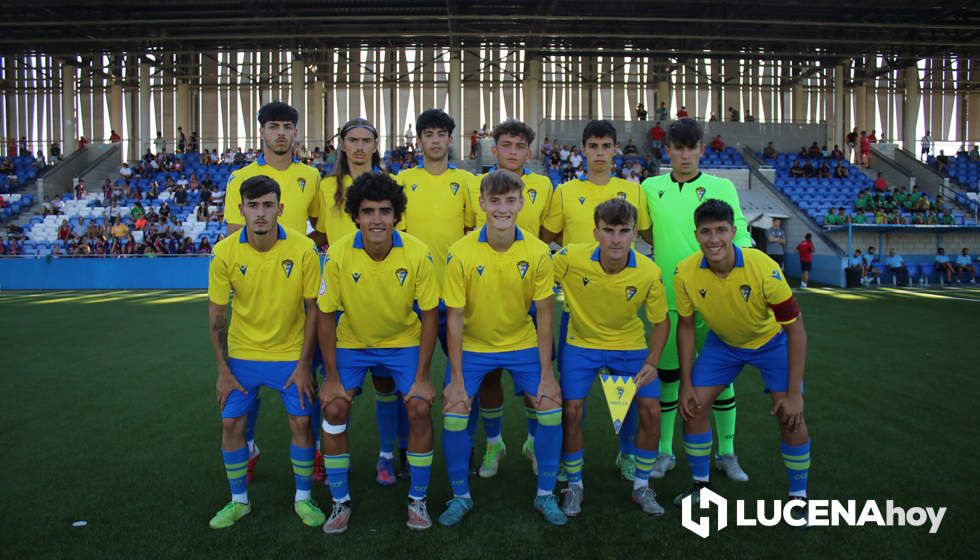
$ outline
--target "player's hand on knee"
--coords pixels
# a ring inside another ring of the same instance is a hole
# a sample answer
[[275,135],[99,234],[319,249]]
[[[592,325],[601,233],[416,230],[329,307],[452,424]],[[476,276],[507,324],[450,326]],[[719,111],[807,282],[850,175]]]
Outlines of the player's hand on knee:
[[413,398],[418,398],[424,400],[431,406],[434,402],[435,396],[435,392],[434,388],[429,380],[426,378],[424,379],[416,380],[412,386],[408,394],[403,397],[403,399],[406,404]]
[[634,380],[637,388],[641,388],[656,380],[658,376],[658,371],[655,366],[648,364],[644,364],[640,371],[635,375]]
[[679,395],[680,408],[681,416],[685,421],[689,421],[697,415],[702,407],[701,403],[694,388],[688,385],[682,383]]
[[335,381],[325,380],[324,384],[320,386],[319,395],[320,404],[321,408],[326,408],[333,400],[341,399],[347,402],[351,402],[353,397],[345,390],[339,381]]
[[463,382],[451,381],[443,390],[443,412],[453,412],[454,408],[461,407],[467,413],[469,413],[471,405]]
[[232,391],[237,390],[247,395],[247,391],[240,383],[227,366],[223,368],[219,367],[219,371],[216,383],[216,396],[219,407],[219,409],[223,409],[228,397]]
[[309,369],[298,365],[284,384],[283,389],[288,389],[290,386],[295,385],[299,394],[301,407],[306,408],[308,400],[311,407],[314,403],[316,390]]
[[793,395],[785,394],[776,398],[774,404],[771,414],[776,415],[783,427],[792,432],[796,431],[803,425],[803,411],[804,407],[803,402],[802,395],[798,394]]

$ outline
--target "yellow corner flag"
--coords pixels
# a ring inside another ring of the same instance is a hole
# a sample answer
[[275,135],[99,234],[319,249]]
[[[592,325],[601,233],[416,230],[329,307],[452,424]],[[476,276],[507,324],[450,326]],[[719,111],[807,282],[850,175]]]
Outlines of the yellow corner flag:
[[623,424],[631,403],[637,391],[636,385],[632,377],[600,374],[601,382],[611,416],[615,433],[618,434]]

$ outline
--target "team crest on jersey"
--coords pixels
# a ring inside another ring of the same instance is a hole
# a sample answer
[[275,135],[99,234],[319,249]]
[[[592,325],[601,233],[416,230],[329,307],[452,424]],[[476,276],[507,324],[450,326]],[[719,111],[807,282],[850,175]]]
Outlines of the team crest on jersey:
[[301,191],[301,192],[305,191],[306,181],[304,178],[299,178],[297,181],[299,187]]
[[454,182],[450,184],[450,188],[454,196],[455,195],[456,195],[460,187],[459,183]]
[[627,287],[626,288],[626,297],[627,301],[629,301],[635,296],[637,292],[637,288],[633,286],[629,286]]
[[665,191],[664,190],[660,190],[659,192],[658,190],[658,197],[662,199],[665,193]]
[[751,293],[751,287],[748,285],[743,284],[739,288],[742,295],[743,299],[747,302]]
[[396,277],[401,285],[404,286],[405,281],[407,277],[408,273],[407,269],[403,268],[398,268],[395,273]]
[[294,264],[293,260],[287,259],[281,262],[281,265],[288,280],[289,276],[290,277]]
[[239,265],[239,269],[243,277],[244,276],[245,276],[247,269],[247,265]]
[[361,276],[359,272],[354,272],[352,275],[352,277],[356,284],[357,283],[358,283]]
[[699,201],[700,201],[704,198],[706,191],[707,190],[703,187],[698,187],[695,192]]
[[417,187],[417,184],[412,183],[414,184],[411,185],[411,189],[413,192],[416,191]]
[[483,265],[478,265],[476,268],[476,270],[481,277],[485,269]]
[[776,280],[780,280],[782,279],[779,270],[772,270],[771,275],[772,278]]
[[534,189],[529,189],[528,191],[528,195],[530,199],[532,204],[536,201],[537,191]]
[[517,267],[519,272],[522,279],[524,279],[527,272],[529,268],[529,262],[522,260],[517,263]]
[[319,291],[319,295],[321,296],[325,294],[327,290],[327,286],[325,280],[321,279],[321,281]]
[[584,203],[586,199],[584,196],[580,196],[578,199],[578,200],[580,203],[580,205],[584,205]]
[[702,299],[706,298],[707,292],[707,290],[702,288],[698,290],[698,293],[701,295]]
[[617,197],[623,200],[626,200],[627,198],[627,194],[624,192],[618,192],[617,195]]
[[582,279],[584,287],[588,285],[590,281],[588,277],[583,277]]

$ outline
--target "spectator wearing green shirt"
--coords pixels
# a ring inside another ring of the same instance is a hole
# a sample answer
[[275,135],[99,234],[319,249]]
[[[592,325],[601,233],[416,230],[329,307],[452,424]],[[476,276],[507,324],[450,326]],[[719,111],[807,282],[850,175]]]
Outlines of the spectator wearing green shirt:
[[870,193],[866,189],[862,189],[858,194],[855,204],[855,208],[860,212],[871,211],[873,210],[873,199]]
[[838,208],[837,217],[837,225],[847,225],[850,221],[850,217],[843,206]]
[[929,211],[924,222],[928,225],[937,225],[939,222],[939,216],[937,210],[933,208],[929,210]]
[[825,216],[824,225],[826,228],[830,228],[834,227],[838,225],[838,219],[836,209],[830,208]]
[[898,187],[892,195],[892,199],[896,206],[901,209],[905,209],[907,205],[909,197],[908,193],[906,193],[904,187]]
[[867,224],[867,217],[865,213],[861,212],[856,212],[850,221],[854,224]]
[[953,216],[951,212],[945,212],[940,215],[939,221],[940,225],[955,225],[955,221]]

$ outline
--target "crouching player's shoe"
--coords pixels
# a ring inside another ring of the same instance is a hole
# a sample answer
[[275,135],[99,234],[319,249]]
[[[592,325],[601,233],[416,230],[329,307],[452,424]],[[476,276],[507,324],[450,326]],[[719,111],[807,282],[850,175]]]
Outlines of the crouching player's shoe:
[[431,528],[432,522],[427,509],[426,499],[416,499],[410,498],[408,505],[408,515],[407,528],[414,530],[423,530]]
[[568,524],[568,519],[565,513],[559,508],[557,496],[553,494],[541,496],[535,497],[534,502],[535,509],[540,512],[548,523],[558,526],[562,526]]
[[631,482],[635,480],[636,467],[634,455],[618,453],[615,463],[618,468],[620,468],[621,474],[624,479]]
[[344,533],[348,529],[351,512],[351,508],[350,501],[344,501],[342,502],[334,502],[330,516],[323,525],[322,529],[325,534],[339,534]]
[[522,447],[522,454],[530,461],[533,474],[537,477],[538,471],[536,457],[534,453],[534,440],[528,435]]
[[803,528],[808,527],[808,497],[790,496],[787,500],[797,500],[802,502],[802,505],[792,507],[790,511],[790,517],[797,521],[802,520],[803,524],[798,527]]
[[650,487],[641,487],[633,490],[631,498],[634,503],[639,504],[645,513],[656,516],[660,516],[664,514],[666,510],[655,500],[656,494]]
[[394,470],[394,459],[388,459],[383,457],[379,457],[376,466],[377,473],[376,480],[377,484],[384,486],[391,486],[397,483],[397,479]]
[[654,478],[659,479],[664,477],[668,471],[674,469],[676,465],[676,459],[675,455],[659,454],[655,460],[651,468],[650,478]]
[[584,490],[582,486],[570,485],[563,490],[564,498],[561,507],[562,512],[569,517],[573,517],[579,515],[582,510],[582,503],[584,499]]
[[221,529],[231,527],[241,518],[250,513],[250,504],[231,501],[215,514],[211,519],[209,524],[212,529]]
[[246,467],[246,482],[251,483],[253,479],[253,471],[259,460],[261,452],[256,444],[250,452]]
[[691,488],[675,497],[674,503],[677,507],[681,507],[683,499],[690,495],[692,496],[692,507],[699,504],[700,492],[703,489],[711,489],[710,482],[704,481],[694,481]]
[[448,508],[438,518],[439,523],[447,527],[451,527],[459,524],[466,515],[472,510],[474,505],[472,499],[457,496],[447,502]]
[[294,510],[304,524],[310,527],[318,527],[325,523],[325,515],[311,499],[306,499],[294,502]]
[[715,463],[716,469],[725,472],[729,479],[741,482],[745,482],[749,480],[748,476],[744,471],[739,464],[737,455],[732,454],[715,457]]
[[479,471],[479,476],[483,478],[490,478],[496,475],[499,469],[499,464],[501,460],[506,454],[506,444],[502,441],[492,443],[488,442],[486,450]]

